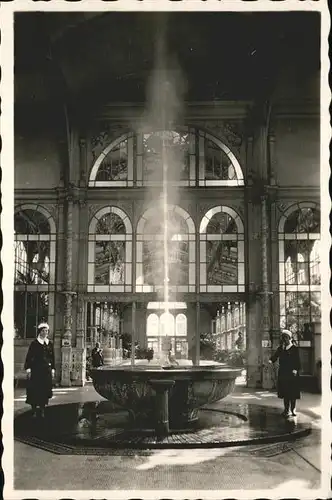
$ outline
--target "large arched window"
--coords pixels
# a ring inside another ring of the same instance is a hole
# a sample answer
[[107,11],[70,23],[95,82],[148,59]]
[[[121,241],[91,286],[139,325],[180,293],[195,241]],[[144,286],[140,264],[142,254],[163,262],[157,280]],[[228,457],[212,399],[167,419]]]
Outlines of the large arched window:
[[90,222],[89,233],[88,272],[88,291],[113,292],[132,292],[132,226],[130,220],[123,210],[117,207],[111,206],[103,208],[96,213]]
[[89,187],[107,187],[156,186],[161,184],[166,174],[168,182],[173,185],[182,186],[240,186],[244,185],[243,173],[239,161],[229,147],[219,139],[206,132],[189,127],[182,127],[176,130],[147,130],[122,136],[104,148],[92,165],[89,181]]
[[54,314],[55,270],[56,235],[55,223],[47,210],[39,205],[26,204],[16,208],[14,219],[15,241],[15,266],[14,289],[14,325],[16,338],[33,338],[36,334],[36,328],[39,322],[46,321],[52,325]]
[[[280,219],[278,231],[279,247],[279,278],[280,300],[280,326],[291,330],[302,346],[311,346],[312,338],[312,324],[320,321],[321,305],[320,285],[321,281],[320,272],[320,214],[316,203],[301,202],[288,208]],[[309,360],[302,363],[309,368]]]
[[[136,292],[145,292],[162,291],[165,282],[164,263],[164,218],[162,204],[147,210],[141,218],[137,227],[136,272]],[[168,205],[167,214],[168,239],[167,243],[168,257],[168,276],[170,289],[181,292],[195,292],[195,229],[193,221],[187,212],[178,206]]]
[[234,209],[227,206],[217,206],[210,209],[203,217],[200,226],[200,292],[244,292],[244,286],[245,282],[244,273],[244,230],[242,221]]

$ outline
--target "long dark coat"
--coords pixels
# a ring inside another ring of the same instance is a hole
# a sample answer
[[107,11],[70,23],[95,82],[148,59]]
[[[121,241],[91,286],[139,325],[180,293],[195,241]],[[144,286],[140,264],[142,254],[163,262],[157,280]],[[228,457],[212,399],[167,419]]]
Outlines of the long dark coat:
[[49,399],[52,398],[52,369],[55,369],[54,350],[52,342],[42,344],[36,339],[32,341],[29,347],[25,363],[25,369],[31,369],[31,375],[27,387],[27,394],[26,403],[32,405],[39,406],[43,406],[47,405]]
[[[287,350],[280,346],[271,358],[272,363],[279,359],[279,366],[277,386],[278,396],[279,398],[293,400],[300,399],[300,385],[299,380],[300,361],[298,348],[293,345]],[[293,375],[293,370],[297,370],[297,374]]]

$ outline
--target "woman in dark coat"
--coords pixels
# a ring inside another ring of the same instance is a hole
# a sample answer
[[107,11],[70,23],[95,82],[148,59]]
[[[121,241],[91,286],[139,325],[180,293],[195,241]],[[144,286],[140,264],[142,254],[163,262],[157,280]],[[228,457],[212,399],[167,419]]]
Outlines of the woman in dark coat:
[[102,351],[100,347],[100,343],[98,341],[95,346],[92,350],[91,357],[92,362],[92,366],[95,368],[102,366],[104,363],[103,355]]
[[279,366],[277,386],[278,393],[278,397],[284,399],[284,410],[283,414],[286,418],[290,416],[290,411],[293,416],[296,416],[295,408],[297,399],[300,399],[300,388],[299,379],[300,361],[298,349],[292,342],[292,333],[286,329],[281,332],[281,344],[270,359],[270,363],[275,363],[279,358]]
[[31,405],[34,417],[38,407],[40,411],[40,416],[44,417],[44,409],[52,395],[52,380],[55,375],[54,351],[52,342],[48,339],[49,327],[45,322],[38,326],[38,334],[36,339],[32,341],[29,347],[25,362],[25,368],[28,378],[26,403]]

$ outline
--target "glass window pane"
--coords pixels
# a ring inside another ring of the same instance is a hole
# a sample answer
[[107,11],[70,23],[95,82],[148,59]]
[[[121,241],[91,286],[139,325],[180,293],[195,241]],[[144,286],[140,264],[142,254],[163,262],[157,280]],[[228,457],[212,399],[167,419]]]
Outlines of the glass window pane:
[[[145,241],[143,244],[143,266],[144,284],[153,285],[163,285],[165,277],[164,264],[164,246],[163,241],[158,241]],[[183,285],[188,284],[189,278],[189,267],[188,242],[172,241],[168,243],[168,276],[170,285]]]
[[145,241],[143,244],[143,276],[144,284],[154,286],[159,285],[163,285],[164,281],[164,275],[163,252],[163,241]]
[[36,210],[30,209],[24,209],[15,213],[14,218],[14,223],[15,233],[20,234],[50,234],[50,226],[48,220],[45,215]]
[[96,251],[95,274],[95,284],[102,284],[107,285],[116,284],[124,284],[125,256],[125,242],[116,242],[118,241],[108,242],[100,241],[96,243]]
[[[188,226],[186,222],[180,214],[176,213],[172,208],[167,211],[167,230],[169,239],[175,239],[184,235],[188,234]],[[163,234],[164,226],[164,216],[163,209],[160,205],[156,210],[155,214],[149,218],[146,222],[144,226],[144,233],[152,235],[155,234]]]
[[320,233],[320,215],[319,211],[311,208],[301,208],[291,213],[288,217],[285,223],[284,230],[285,233]]
[[321,293],[319,292],[311,292],[310,295],[310,302],[311,316],[311,321],[316,322],[320,321],[321,317]]
[[169,261],[168,259],[169,267],[169,281],[170,285],[183,285],[188,284],[189,280],[189,267],[188,242],[170,242],[169,247]]
[[185,315],[180,313],[181,314],[177,314],[176,319],[176,336],[186,336],[187,334],[187,319]]
[[96,227],[96,234],[125,234],[126,231],[124,223],[119,215],[112,213],[108,213],[101,217],[98,221]]
[[286,322],[285,326],[298,336],[298,339],[302,339],[307,325],[313,322],[320,321],[321,307],[321,301],[320,292],[286,292]]
[[294,284],[305,285],[320,284],[320,261],[319,252],[320,244],[319,240],[311,240],[297,240],[295,241],[285,240],[285,276],[286,284]]
[[205,139],[205,180],[237,180],[235,170],[230,159],[224,151],[215,142]]
[[153,181],[161,181],[163,178],[163,169],[167,168],[167,176],[168,180],[178,181],[183,180],[189,180],[189,134],[173,131],[165,130],[143,134],[143,176],[144,180]]
[[309,268],[308,262],[298,262],[297,267],[297,284],[302,285],[310,285],[310,281]]
[[26,292],[16,291],[14,293],[14,319],[15,337],[20,338],[25,338],[25,327],[26,305]]
[[237,233],[237,227],[234,219],[228,214],[224,212],[219,212],[214,214],[210,220],[207,226],[207,231],[205,231],[209,234],[232,234]]
[[314,240],[314,244],[312,246],[310,253],[310,265],[309,263],[310,269],[309,268],[310,277],[310,284],[315,285],[320,285],[321,283],[320,264],[320,241],[318,240]]
[[50,241],[15,241],[15,284],[24,284],[28,285],[33,284],[47,284],[50,280]]
[[37,327],[40,322],[48,322],[49,302],[49,297],[47,292],[22,292],[14,291],[14,324],[16,337],[23,338],[35,338],[37,331]]
[[98,170],[95,181],[112,181],[127,180],[128,174],[128,140],[126,139],[113,148],[107,155],[102,162]]
[[296,261],[292,261],[290,257],[289,256],[285,262],[284,270],[285,272],[285,283],[288,284],[294,284],[296,283],[297,275],[297,263]]
[[207,285],[236,284],[238,280],[238,268],[237,241],[207,241]]
[[147,336],[153,336],[155,337],[159,335],[159,319],[157,315],[158,314],[150,314],[147,319]]

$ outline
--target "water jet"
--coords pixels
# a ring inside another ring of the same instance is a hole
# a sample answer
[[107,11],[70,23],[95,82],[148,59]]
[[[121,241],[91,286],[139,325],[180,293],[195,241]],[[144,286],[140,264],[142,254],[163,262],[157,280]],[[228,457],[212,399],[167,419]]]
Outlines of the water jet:
[[[169,349],[159,336],[157,349],[152,360],[135,360],[133,345],[135,333],[133,331],[131,361],[125,361],[115,366],[104,366],[91,371],[94,388],[102,396],[113,403],[125,409],[130,413],[134,426],[139,422],[141,427],[153,426],[158,434],[167,434],[170,428],[186,427],[197,421],[199,408],[209,403],[213,403],[225,397],[233,390],[236,377],[240,375],[241,370],[227,367],[219,363],[182,360],[175,362],[169,354]],[[172,130],[176,130],[180,117],[181,98],[180,94],[181,80],[176,79],[174,69],[169,71],[170,59],[166,53],[165,26],[160,27],[156,49],[156,64],[149,85],[150,96],[149,109],[143,129],[156,131],[149,139],[149,145],[155,156],[154,173],[153,177],[161,180],[161,189],[159,201],[159,215],[156,209],[156,219],[153,220],[154,226],[162,228],[162,243],[158,257],[163,276],[160,297],[164,305],[164,315],[168,314],[170,309],[171,271],[176,271],[177,261],[171,257],[170,242],[178,241],[178,230],[169,209],[169,191],[172,190],[172,204],[176,196],[174,180],[180,180],[180,166],[183,161],[181,154],[172,142]]]

